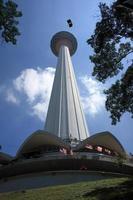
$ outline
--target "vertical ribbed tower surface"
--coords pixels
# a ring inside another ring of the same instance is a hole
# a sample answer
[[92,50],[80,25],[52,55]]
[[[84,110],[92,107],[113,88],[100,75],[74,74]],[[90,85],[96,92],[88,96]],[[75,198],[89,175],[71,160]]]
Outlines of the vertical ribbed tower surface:
[[51,41],[51,48],[53,52],[58,58],[57,66],[53,85],[50,101],[47,114],[45,125],[45,130],[57,136],[66,141],[79,141],[83,140],[89,136],[85,118],[84,115],[81,104],[77,85],[75,76],[70,55],[72,56],[75,52],[77,48],[77,43],[76,39],[71,33],[67,32],[59,32],[54,35]]

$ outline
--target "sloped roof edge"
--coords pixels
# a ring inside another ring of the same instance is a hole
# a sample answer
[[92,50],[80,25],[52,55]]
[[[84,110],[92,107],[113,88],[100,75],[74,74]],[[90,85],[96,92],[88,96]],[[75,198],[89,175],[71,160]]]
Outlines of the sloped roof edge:
[[65,148],[70,149],[70,146],[67,144],[60,138],[54,135],[43,130],[38,130],[33,133],[27,138],[25,140],[21,145],[17,152],[16,157],[19,157],[22,153],[26,153],[28,151],[29,153],[30,149],[36,148],[41,145],[41,146],[51,144],[49,145],[53,145],[60,146]]
[[126,152],[124,148],[117,138],[111,133],[107,131],[102,132],[98,133],[97,133],[91,136],[84,140],[78,145],[77,145],[75,149],[78,150],[82,148],[87,144],[94,145],[100,145],[110,149],[116,151],[119,155],[124,156],[126,155]]
[[10,161],[14,158],[12,156],[6,153],[2,152],[0,152],[0,164],[2,160],[3,161]]

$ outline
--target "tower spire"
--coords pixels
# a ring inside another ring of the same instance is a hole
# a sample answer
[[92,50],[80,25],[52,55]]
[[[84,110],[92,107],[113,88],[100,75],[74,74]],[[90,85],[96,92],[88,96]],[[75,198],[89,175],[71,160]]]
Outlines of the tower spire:
[[58,58],[57,66],[55,76],[54,82],[49,105],[45,124],[45,130],[49,132],[50,133],[54,134],[64,140],[69,141],[80,141],[88,137],[89,136],[84,115],[81,104],[78,89],[74,72],[70,55],[72,56],[75,52],[77,48],[77,41],[76,39],[71,33],[67,32],[60,32],[56,34],[52,37],[51,44],[51,48],[53,52]]

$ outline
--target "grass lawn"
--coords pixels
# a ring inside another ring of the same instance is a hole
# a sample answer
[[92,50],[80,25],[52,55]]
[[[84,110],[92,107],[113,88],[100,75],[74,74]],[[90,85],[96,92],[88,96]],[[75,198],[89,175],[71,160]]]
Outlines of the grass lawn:
[[0,195],[0,200],[126,200],[133,199],[133,179],[125,178],[111,178],[113,179],[98,180],[100,181],[83,182],[74,184],[59,186],[54,186],[42,188],[41,189],[23,190],[18,192],[2,193]]

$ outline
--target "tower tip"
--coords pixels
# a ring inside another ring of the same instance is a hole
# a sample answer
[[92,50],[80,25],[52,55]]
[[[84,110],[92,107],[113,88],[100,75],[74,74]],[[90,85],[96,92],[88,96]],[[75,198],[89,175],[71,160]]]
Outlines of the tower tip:
[[51,41],[51,49],[53,53],[57,56],[58,56],[59,52],[60,46],[65,45],[69,48],[70,53],[71,57],[76,51],[77,47],[77,41],[74,35],[69,32],[65,31],[61,31],[61,32],[56,33],[53,37]]

